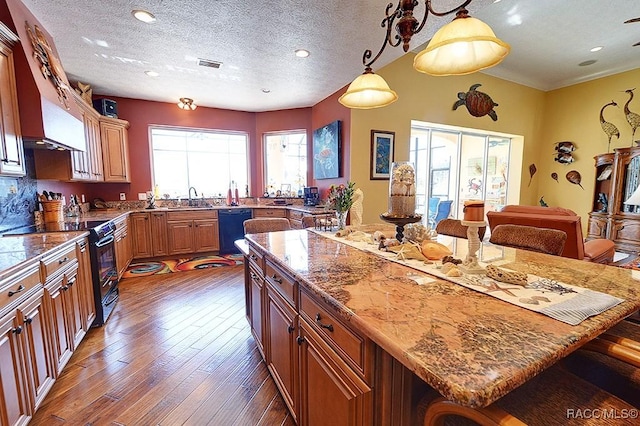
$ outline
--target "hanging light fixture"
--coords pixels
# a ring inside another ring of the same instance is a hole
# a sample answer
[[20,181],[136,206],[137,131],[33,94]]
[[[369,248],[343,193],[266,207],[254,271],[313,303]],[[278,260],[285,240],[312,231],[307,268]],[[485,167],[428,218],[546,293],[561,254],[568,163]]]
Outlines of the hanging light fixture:
[[187,110],[194,110],[198,107],[194,103],[193,99],[182,97],[184,98],[180,98],[178,103],[177,104],[180,109]]
[[[425,15],[420,23],[413,15],[413,11],[419,0],[399,0],[397,7],[391,12],[391,3],[386,7],[386,16],[380,25],[386,29],[386,35],[380,50],[371,60],[373,53],[368,48],[363,55],[364,73],[356,78],[349,86],[346,92],[339,98],[339,102],[348,108],[369,109],[389,105],[397,100],[397,96],[382,77],[373,73],[371,66],[380,56],[388,44],[394,48],[402,42],[404,52],[409,50],[411,37],[423,30],[429,15],[445,16],[456,12],[456,18],[436,32],[425,50],[419,53],[414,60],[414,68],[419,71],[433,75],[462,75],[472,73],[496,65],[501,62],[510,50],[509,45],[496,38],[490,27],[478,19],[469,17],[468,12],[465,8],[473,0],[467,0],[457,7],[445,12],[437,12],[432,9],[431,0],[425,0]],[[397,31],[392,36],[392,28]]]

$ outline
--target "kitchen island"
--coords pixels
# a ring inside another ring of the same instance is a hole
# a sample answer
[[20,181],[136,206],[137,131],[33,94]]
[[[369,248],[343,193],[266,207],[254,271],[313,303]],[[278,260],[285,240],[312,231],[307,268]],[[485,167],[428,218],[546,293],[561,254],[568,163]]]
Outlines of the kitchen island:
[[[249,246],[247,274],[247,313],[258,344],[269,368],[293,414],[301,424],[313,423],[334,414],[351,424],[408,424],[421,384],[426,384],[451,401],[470,407],[485,407],[560,360],[640,308],[639,279],[636,271],[502,247],[500,265],[511,270],[533,274],[625,299],[620,304],[573,326],[424,273],[306,230],[247,235]],[[319,388],[337,392],[344,398],[325,396]],[[420,286],[416,284],[416,277],[427,277]]]

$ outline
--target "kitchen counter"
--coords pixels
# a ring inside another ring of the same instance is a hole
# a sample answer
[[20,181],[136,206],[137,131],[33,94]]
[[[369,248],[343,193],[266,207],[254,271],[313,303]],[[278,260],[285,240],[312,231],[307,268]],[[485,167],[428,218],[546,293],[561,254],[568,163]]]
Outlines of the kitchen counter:
[[[448,399],[468,407],[483,407],[490,404],[614,325],[622,319],[640,308],[639,278],[636,271],[505,247],[499,264],[505,268],[529,273],[625,299],[623,303],[573,326],[427,274],[306,230],[281,232],[250,235],[246,237],[256,252],[278,265],[304,287],[328,304],[336,315],[364,334],[387,353]],[[413,280],[416,276],[432,278],[420,286]]]
[[44,255],[48,252],[55,249],[60,245],[83,237],[89,234],[85,231],[72,231],[70,232],[58,232],[37,234],[6,236],[0,238],[0,280],[4,279],[21,268],[24,263],[34,260]]

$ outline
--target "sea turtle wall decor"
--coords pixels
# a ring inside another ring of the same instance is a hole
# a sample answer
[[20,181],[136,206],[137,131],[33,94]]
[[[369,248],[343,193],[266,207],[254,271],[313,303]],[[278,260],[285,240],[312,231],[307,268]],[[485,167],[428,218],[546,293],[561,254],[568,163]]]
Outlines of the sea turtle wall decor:
[[494,109],[497,105],[488,94],[475,90],[482,85],[480,84],[475,84],[470,87],[469,92],[459,92],[457,95],[459,100],[455,102],[452,109],[455,110],[460,106],[464,105],[472,116],[477,117],[481,117],[485,115],[489,115],[493,121],[497,121],[498,117]]

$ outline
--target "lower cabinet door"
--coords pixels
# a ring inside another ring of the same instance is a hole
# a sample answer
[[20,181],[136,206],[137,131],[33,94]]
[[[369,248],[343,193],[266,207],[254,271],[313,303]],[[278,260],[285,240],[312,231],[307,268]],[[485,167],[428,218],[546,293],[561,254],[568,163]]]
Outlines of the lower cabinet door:
[[71,327],[69,323],[69,319],[66,313],[68,310],[66,306],[68,302],[64,294],[63,275],[47,283],[45,287],[45,297],[48,314],[48,319],[51,323],[51,327],[53,331],[53,351],[55,362],[55,367],[58,375],[71,357],[72,353],[72,338],[69,331]]
[[195,251],[199,252],[216,251],[220,249],[219,243],[218,220],[193,220],[194,229],[194,235]]
[[50,347],[49,326],[43,306],[43,292],[41,289],[37,294],[31,297],[19,307],[19,318],[23,323],[21,335],[24,337],[26,347],[25,356],[26,363],[29,367],[31,373],[29,376],[31,402],[35,411],[40,405],[54,382],[56,373],[52,361]]
[[255,272],[249,267],[249,287],[250,295],[249,304],[249,320],[254,337],[257,345],[264,358],[265,358],[263,324],[263,309],[264,280]]
[[24,355],[24,348],[20,334],[23,330],[23,326],[18,324],[17,311],[0,318],[0,384],[2,395],[0,399],[0,424],[9,426],[26,424],[31,419],[31,413],[26,384],[27,378],[23,362]]
[[296,331],[297,315],[291,306],[274,290],[267,286],[267,318],[268,346],[267,353],[268,367],[294,419],[298,417],[298,346],[296,342],[297,335]]
[[368,425],[373,424],[373,398],[371,388],[342,360],[337,355],[307,323],[304,319],[299,319],[300,349],[300,371],[301,395],[300,404],[301,410],[299,424],[315,426],[328,425]]

